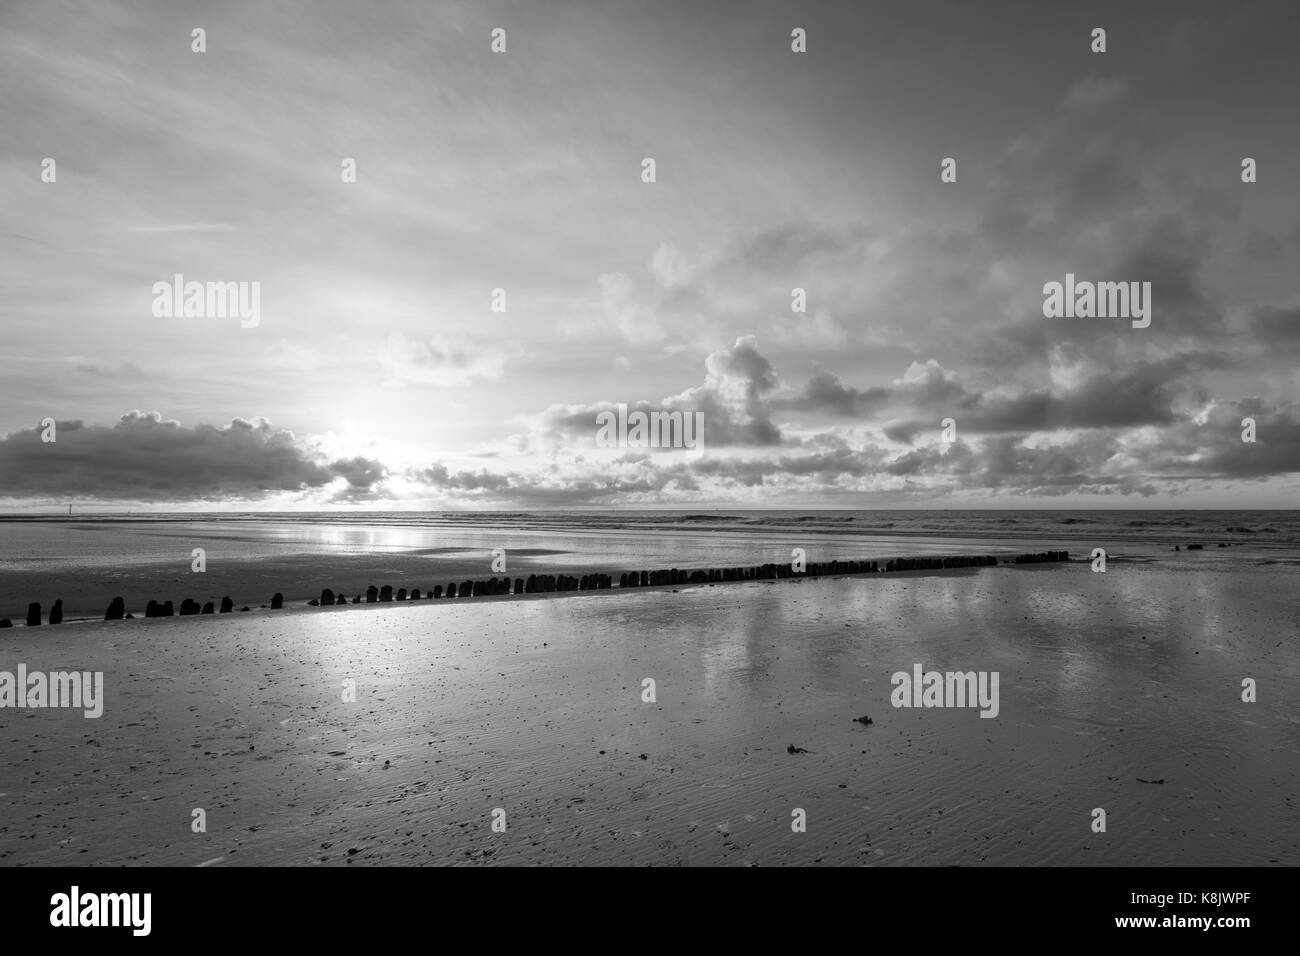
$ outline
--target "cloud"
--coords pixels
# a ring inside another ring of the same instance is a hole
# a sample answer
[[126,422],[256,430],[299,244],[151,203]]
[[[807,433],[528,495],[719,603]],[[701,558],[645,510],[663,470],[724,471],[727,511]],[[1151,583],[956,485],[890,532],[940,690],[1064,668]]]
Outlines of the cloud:
[[792,398],[777,400],[774,404],[779,408],[800,411],[810,411],[845,417],[864,417],[874,413],[887,405],[892,394],[889,388],[879,386],[863,390],[844,385],[833,372],[819,372],[806,383],[803,395]]
[[[255,499],[280,492],[315,493],[316,500],[351,505],[394,497],[394,485],[452,505],[531,507],[676,504],[723,499],[769,505],[774,500],[849,504],[874,494],[928,502],[946,497],[1174,495],[1209,482],[1271,480],[1300,472],[1300,406],[1255,398],[1212,399],[1196,381],[1196,374],[1232,366],[1228,358],[1192,351],[1121,365],[1070,343],[1052,349],[1048,382],[1030,386],[1008,381],[981,388],[932,359],[911,363],[887,384],[853,384],[823,370],[797,390],[789,388],[754,337],[744,336],[704,357],[703,383],[654,402],[622,397],[632,409],[704,411],[706,448],[698,457],[631,449],[600,455],[594,445],[596,413],[618,403],[552,406],[527,420],[528,431],[494,447],[475,468],[456,467],[442,460],[402,470],[395,484],[389,465],[374,457],[325,455],[321,439],[302,440],[260,417],[233,419],[227,427],[188,426],[155,412],[129,411],[112,427],[60,421],[57,443],[41,444],[37,427],[0,438],[0,496],[159,501]],[[956,418],[959,439],[950,445],[939,441],[940,419]],[[1241,420],[1248,415],[1257,420],[1257,443],[1240,442]],[[776,423],[781,411],[799,413],[798,423]]]
[[1247,320],[1247,329],[1253,340],[1267,349],[1279,346],[1294,348],[1300,340],[1300,305],[1284,306],[1265,305],[1252,309]]
[[[740,337],[731,348],[712,352],[705,361],[705,383],[655,405],[629,402],[631,408],[706,408],[706,455],[685,460],[635,451],[598,461],[588,456],[596,412],[609,405],[554,406],[533,421],[537,428],[525,444],[534,449],[543,436],[551,442],[549,467],[454,472],[439,464],[416,476],[436,489],[472,501],[510,501],[520,504],[679,503],[719,497],[759,503],[759,493],[806,501],[847,502],[867,493],[930,499],[950,496],[1146,496],[1181,493],[1190,479],[1274,478],[1300,470],[1300,418],[1294,405],[1266,411],[1260,399],[1205,406],[1202,390],[1191,383],[1195,373],[1231,365],[1219,355],[1188,352],[1120,367],[1071,344],[1053,349],[1049,383],[1031,387],[1006,382],[991,390],[975,388],[936,361],[914,362],[887,385],[854,386],[827,372],[817,373],[793,397],[775,398],[783,389],[779,374],[752,337]],[[916,445],[902,451],[837,430],[835,420],[862,418],[866,436],[876,424],[888,441]],[[1260,424],[1260,442],[1244,448],[1239,440],[1241,416],[1254,411]],[[775,424],[774,409],[797,411],[808,419],[787,434]],[[940,420],[950,415],[958,422],[958,442],[939,442]],[[884,415],[904,410],[914,415],[881,422]],[[753,440],[768,427],[770,440]],[[717,421],[725,442],[712,433]]]
[[[1151,473],[1168,477],[1200,480],[1229,478],[1264,479],[1279,475],[1300,473],[1300,404],[1287,404],[1269,409],[1257,398],[1235,401],[1213,401],[1196,414],[1157,434],[1144,436],[1149,447],[1138,450]],[[1256,442],[1242,442],[1242,421],[1246,416],[1256,420]]]
[[356,456],[346,459],[339,459],[330,463],[328,467],[332,473],[346,479],[350,487],[367,490],[387,479],[387,468],[379,461],[361,456]]
[[11,433],[0,439],[0,497],[50,499],[136,500],[160,502],[257,498],[271,493],[323,489],[342,477],[354,494],[373,490],[385,477],[380,463],[358,459],[321,461],[288,430],[278,429],[264,418],[234,418],[228,426],[186,425],[157,413],[134,410],[124,414],[113,426],[89,425],[80,420],[56,421],[55,442],[42,443],[40,426]]
[[772,420],[768,396],[781,385],[772,363],[759,351],[754,336],[741,336],[731,348],[714,351],[706,357],[704,383],[654,401],[627,396],[610,401],[576,405],[554,405],[533,418],[534,434],[526,440],[528,444],[575,443],[586,450],[594,447],[597,414],[625,403],[630,411],[678,411],[703,414],[704,445],[711,447],[746,445],[779,445],[783,439],[780,429]]
[[600,274],[597,281],[602,314],[608,326],[629,343],[642,345],[661,341],[666,333],[653,308],[646,306],[638,299],[633,281],[627,273]]
[[[932,359],[923,365],[914,363],[902,377],[890,386],[861,390],[845,386],[834,376],[824,372],[810,380],[801,396],[784,402],[785,407],[806,411],[822,411],[842,417],[862,417],[905,409],[914,414],[885,423],[884,434],[892,440],[910,444],[919,433],[938,429],[942,418],[953,417],[961,433],[1020,433],[1064,429],[1117,429],[1170,424],[1179,419],[1177,405],[1181,394],[1188,391],[1185,379],[1193,372],[1225,365],[1224,359],[1192,353],[1172,356],[1159,361],[1140,361],[1125,369],[1093,365],[1079,349],[1058,348],[1051,385],[1036,387],[1004,385],[993,391],[972,390]],[[1065,358],[1073,353],[1076,362]]]
[[436,463],[426,468],[413,471],[413,477],[439,490],[470,491],[503,491],[511,487],[511,480],[508,476],[491,474],[484,470],[474,473],[463,471],[453,474],[441,463]]
[[389,333],[378,349],[378,361],[388,376],[388,384],[405,385],[430,385],[442,387],[463,385],[475,379],[498,379],[502,374],[506,359],[505,353],[453,341],[450,336],[438,335],[422,340],[410,339],[400,332]]
[[651,273],[662,288],[670,290],[683,286],[691,279],[694,271],[681,251],[672,243],[661,243],[651,260]]

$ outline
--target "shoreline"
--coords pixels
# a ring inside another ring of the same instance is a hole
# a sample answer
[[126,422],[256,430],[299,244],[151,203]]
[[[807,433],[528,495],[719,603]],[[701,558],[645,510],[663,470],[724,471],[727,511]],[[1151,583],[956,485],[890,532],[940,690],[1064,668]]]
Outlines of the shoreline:
[[[781,521],[780,514],[760,509],[745,513],[704,515],[674,512],[660,519],[654,512],[610,513],[577,512],[566,513],[438,512],[382,513],[374,516],[345,513],[194,513],[130,515],[104,514],[72,515],[0,515],[0,522],[61,525],[294,524],[456,531],[503,530],[528,533],[567,531],[595,534],[629,532],[722,532],[746,535],[797,533],[864,538],[945,538],[985,542],[1047,537],[1063,541],[1119,541],[1128,545],[1172,546],[1201,541],[1209,548],[1222,543],[1225,547],[1256,546],[1291,549],[1300,544],[1291,529],[1235,525],[1213,528],[1191,522],[1177,524],[1148,520],[1118,523],[1095,519],[1069,517],[1048,522],[1014,517],[995,528],[963,526],[954,534],[947,527],[859,523],[858,512],[827,511],[827,518],[809,518],[809,512],[790,512],[793,520]],[[1171,515],[1225,515],[1240,515],[1240,510],[1167,511]],[[565,522],[563,518],[597,519],[587,522]],[[957,510],[952,515],[992,514]],[[1061,512],[1045,509],[1034,514],[1051,515]],[[1278,511],[1259,512],[1274,516]]]
[[[342,585],[350,599],[372,581],[420,588],[491,576],[490,562],[499,550],[508,556],[505,573],[621,574],[628,567],[720,567],[790,561],[793,545],[821,560],[875,559],[885,563],[892,555],[1012,555],[1044,548],[1075,548],[1083,555],[1104,547],[1110,561],[1152,561],[1190,572],[1253,572],[1258,564],[1300,565],[1300,547],[1285,542],[1300,530],[1295,513],[1227,512],[1208,521],[1191,513],[1124,512],[1089,515],[1013,513],[1019,524],[995,524],[1000,514],[965,521],[957,513],[920,515],[921,528],[896,512],[832,514],[829,521],[803,513],[756,513],[743,520],[719,521],[712,515],[619,514],[606,521],[597,516],[474,514],[447,516],[381,514],[373,516],[310,515],[290,520],[282,514],[225,517],[185,514],[164,519],[15,521],[0,528],[0,617],[20,626],[33,599],[47,608],[62,598],[64,622],[101,619],[114,597],[129,598],[135,616],[150,598],[220,602],[227,595],[240,607],[263,605],[278,590],[291,605]],[[191,568],[191,554],[198,547],[205,552],[206,568]],[[1268,525],[1282,530],[1278,534],[1244,533]],[[1252,540],[1221,540],[1225,528]],[[1128,518],[1145,525],[1138,529],[1117,527]],[[865,522],[895,527],[862,528]]]

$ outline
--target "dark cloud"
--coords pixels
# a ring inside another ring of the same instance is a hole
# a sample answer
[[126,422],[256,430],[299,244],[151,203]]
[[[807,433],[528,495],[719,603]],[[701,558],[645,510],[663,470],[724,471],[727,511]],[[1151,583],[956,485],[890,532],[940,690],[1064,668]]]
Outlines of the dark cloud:
[[954,377],[933,359],[924,364],[914,364],[901,379],[888,386],[875,386],[863,389],[846,386],[832,373],[819,373],[809,380],[802,395],[791,399],[782,399],[772,402],[775,408],[855,417],[872,415],[891,407],[933,408],[950,407],[971,402],[973,398]]
[[223,428],[201,424],[189,428],[156,412],[126,412],[114,426],[85,425],[81,420],[57,421],[54,442],[42,442],[40,425],[0,437],[0,496],[15,498],[174,501],[258,497],[268,493],[323,488],[343,476],[352,492],[367,491],[384,477],[380,463],[358,458],[327,463],[316,458],[289,430],[277,429],[265,418],[236,418]]
[[450,491],[486,491],[499,492],[511,488],[511,478],[503,475],[495,475],[481,469],[478,473],[463,471],[453,474],[443,463],[436,463],[426,468],[413,471],[413,477],[439,490]]
[[330,463],[329,468],[332,473],[344,477],[352,488],[369,488],[383,481],[387,476],[387,469],[378,461],[359,456],[348,459],[340,459]]
[[[995,392],[984,393],[968,387],[932,360],[923,366],[915,364],[905,377],[888,387],[852,388],[830,373],[820,373],[808,382],[802,396],[773,403],[778,407],[843,417],[873,416],[891,409],[906,409],[928,414],[926,418],[910,417],[885,422],[882,432],[892,440],[910,444],[920,432],[939,429],[942,418],[953,417],[962,432],[981,433],[1045,431],[1063,428],[1123,428],[1174,423],[1178,416],[1175,407],[1186,377],[1193,372],[1226,364],[1219,356],[1189,353],[1155,361],[1140,361],[1121,369],[1098,368],[1071,386],[1028,388],[1007,385]],[[1082,351],[1063,349],[1063,353],[1083,357]]]
[[888,404],[891,394],[888,388],[878,387],[862,390],[844,385],[835,374],[822,371],[809,380],[802,395],[795,398],[775,401],[774,405],[779,408],[797,411],[811,411],[846,417],[864,416],[874,413]]
[[[1159,434],[1144,460],[1150,474],[1171,478],[1189,478],[1199,480],[1230,478],[1265,479],[1279,475],[1300,473],[1300,404],[1290,404],[1271,409],[1256,398],[1233,402],[1216,402],[1200,416],[1180,422]],[[1255,443],[1242,441],[1243,418],[1255,419]]]

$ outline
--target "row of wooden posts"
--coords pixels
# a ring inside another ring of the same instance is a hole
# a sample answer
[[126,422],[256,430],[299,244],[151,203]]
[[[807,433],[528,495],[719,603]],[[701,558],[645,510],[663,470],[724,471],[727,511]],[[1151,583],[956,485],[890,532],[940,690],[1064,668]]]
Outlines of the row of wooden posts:
[[[795,563],[770,563],[757,566],[687,570],[674,568],[620,573],[618,583],[619,589],[798,578],[837,575],[996,566],[999,560],[993,556],[962,555],[945,557],[898,558],[884,562],[861,560],[810,562],[801,568]],[[345,594],[326,587],[309,605],[315,606],[416,601],[427,597],[436,599],[613,589],[613,575],[602,573],[579,574],[532,574],[526,578],[494,578],[437,585],[428,591],[372,585],[349,601]],[[186,597],[179,606],[179,616],[233,612],[235,604],[228,595],[220,600],[219,608],[211,600],[202,605]],[[1010,564],[1069,561],[1069,551],[1045,551],[1003,560]],[[177,614],[172,601],[148,601],[144,617],[169,617]],[[118,620],[135,617],[126,611],[124,598],[115,596],[105,613],[104,620]],[[28,604],[27,626],[41,625],[41,604]],[[61,600],[56,600],[49,613],[49,624],[60,624],[63,616]],[[270,609],[282,609],[284,595],[276,591],[271,600]],[[3,618],[0,627],[11,626],[11,622]]]

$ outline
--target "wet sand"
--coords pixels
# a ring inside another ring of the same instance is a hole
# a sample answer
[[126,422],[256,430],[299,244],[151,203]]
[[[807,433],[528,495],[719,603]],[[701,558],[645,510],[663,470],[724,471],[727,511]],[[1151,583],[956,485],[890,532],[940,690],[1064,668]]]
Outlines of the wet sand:
[[[173,601],[178,608],[183,598],[220,605],[222,596],[230,595],[236,608],[267,606],[275,592],[283,593],[286,605],[304,604],[327,587],[352,599],[371,584],[431,592],[433,587],[493,577],[527,578],[529,574],[619,574],[627,571],[674,567],[689,569],[790,562],[791,548],[788,541],[752,549],[746,541],[717,542],[677,534],[652,545],[637,538],[630,555],[581,535],[551,539],[547,548],[508,547],[506,573],[492,571],[492,537],[482,537],[480,546],[417,549],[371,553],[310,553],[247,557],[214,549],[207,554],[206,572],[192,573],[190,551],[177,548],[175,558],[167,562],[150,561],[112,562],[81,567],[72,575],[60,565],[0,569],[0,617],[22,622],[29,601],[39,601],[45,615],[56,598],[64,602],[65,620],[101,620],[113,597],[123,596],[127,609],[140,618],[149,599]],[[869,558],[882,562],[900,555],[998,554],[1004,557],[1044,548],[1015,542],[932,541],[929,548],[906,549],[907,541],[815,540],[810,537],[794,541],[811,546],[809,561]]]
[[[509,864],[1295,864],[1300,861],[1298,659],[1300,603],[1290,570],[1219,576],[1141,564],[1100,576],[1079,563],[708,586],[461,603],[447,602],[25,628],[4,631],[0,668],[104,670],[107,701],[100,720],[61,710],[0,710],[0,865],[87,864],[238,865]],[[999,718],[980,719],[976,710],[892,708],[890,675],[915,663],[939,670],[998,670],[1001,675]],[[1240,703],[1241,677],[1259,680],[1259,703]],[[1108,810],[1108,833],[1089,830],[1095,806]],[[191,833],[192,809],[206,810],[207,833]],[[807,833],[791,832],[793,809],[807,811]],[[640,700],[645,677],[657,681],[657,703]],[[506,810],[506,833],[491,832],[493,809]],[[357,703],[340,700],[346,678],[357,681]]]

